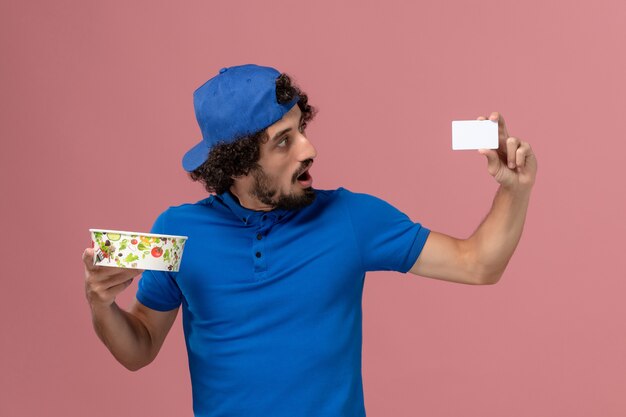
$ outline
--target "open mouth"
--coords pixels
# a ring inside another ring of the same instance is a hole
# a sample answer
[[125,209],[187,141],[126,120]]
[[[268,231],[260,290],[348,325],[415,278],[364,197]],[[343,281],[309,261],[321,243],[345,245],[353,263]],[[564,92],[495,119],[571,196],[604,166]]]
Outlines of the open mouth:
[[303,187],[307,188],[312,186],[312,181],[313,183],[312,177],[309,173],[309,169],[311,168],[310,164],[309,167],[302,173],[297,177],[297,183],[298,183]]
[[298,181],[308,181],[310,179],[310,175],[307,170],[299,176],[297,178]]

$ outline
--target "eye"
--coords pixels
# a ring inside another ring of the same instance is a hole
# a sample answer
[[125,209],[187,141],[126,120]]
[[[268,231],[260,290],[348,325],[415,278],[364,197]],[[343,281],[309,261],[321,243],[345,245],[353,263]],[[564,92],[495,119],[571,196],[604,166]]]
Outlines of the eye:
[[286,136],[279,140],[279,141],[277,146],[282,147],[283,147],[282,144],[284,143],[286,144],[288,140],[288,136]]

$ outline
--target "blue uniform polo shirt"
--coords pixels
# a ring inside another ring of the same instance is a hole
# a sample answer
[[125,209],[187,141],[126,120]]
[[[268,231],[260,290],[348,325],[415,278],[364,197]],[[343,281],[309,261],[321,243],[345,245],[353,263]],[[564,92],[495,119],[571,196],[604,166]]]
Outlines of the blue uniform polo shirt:
[[365,417],[361,371],[362,319],[361,300],[366,271],[392,270],[405,273],[414,265],[430,231],[389,204],[376,197],[340,188],[336,190],[315,190],[316,198],[312,204],[299,210],[254,211],[242,207],[230,192],[211,196],[196,203],[167,208],[155,221],[152,232],[188,236],[179,272],[145,271],[139,283],[137,297],[142,304],[155,310],[166,311],[182,306],[183,321],[192,385],[194,414],[198,417],[243,417],[258,416],[287,417]]

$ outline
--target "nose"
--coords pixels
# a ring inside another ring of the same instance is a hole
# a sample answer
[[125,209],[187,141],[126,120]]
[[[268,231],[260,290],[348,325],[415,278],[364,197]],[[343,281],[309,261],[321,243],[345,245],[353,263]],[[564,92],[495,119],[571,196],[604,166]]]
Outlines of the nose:
[[300,144],[298,152],[298,160],[301,161],[312,160],[316,158],[317,154],[316,149],[306,136],[299,134],[299,144]]

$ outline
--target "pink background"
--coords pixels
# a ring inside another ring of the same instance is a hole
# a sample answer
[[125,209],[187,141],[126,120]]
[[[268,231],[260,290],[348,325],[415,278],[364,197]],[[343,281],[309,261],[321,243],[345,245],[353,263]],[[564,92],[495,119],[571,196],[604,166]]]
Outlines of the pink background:
[[[155,363],[134,374],[123,369],[95,336],[84,294],[82,252],[89,243],[88,228],[148,230],[156,216],[168,206],[205,198],[205,189],[187,179],[179,163],[184,152],[201,139],[192,107],[192,91],[224,66],[252,63],[274,66],[293,75],[320,110],[308,133],[319,153],[313,172],[316,189],[346,188],[382,197],[427,227],[459,237],[468,237],[489,210],[497,184],[486,172],[486,158],[473,151],[451,151],[450,122],[501,111],[512,134],[530,142],[539,160],[539,171],[522,240],[501,281],[496,286],[472,287],[394,273],[369,273],[365,286],[363,368],[367,416],[626,416],[626,356],[624,246],[626,202],[623,183],[626,148],[623,132],[626,62],[624,51],[626,5],[621,1],[428,2],[388,1],[247,2],[239,1],[31,1],[1,0],[0,9],[1,95],[2,273],[3,295],[0,346],[0,416],[191,416],[191,395],[180,315]],[[118,299],[126,307],[134,295],[136,283]]]

